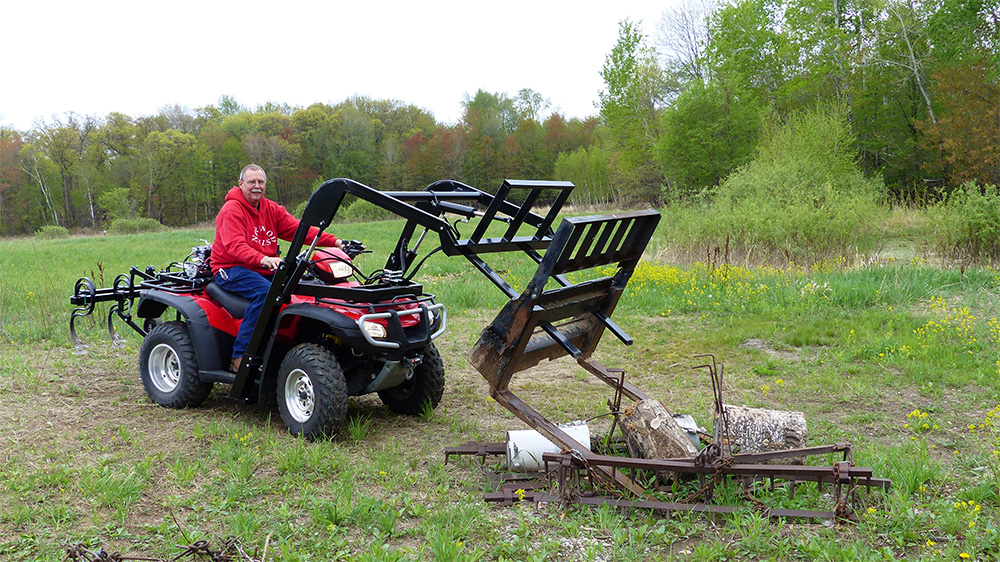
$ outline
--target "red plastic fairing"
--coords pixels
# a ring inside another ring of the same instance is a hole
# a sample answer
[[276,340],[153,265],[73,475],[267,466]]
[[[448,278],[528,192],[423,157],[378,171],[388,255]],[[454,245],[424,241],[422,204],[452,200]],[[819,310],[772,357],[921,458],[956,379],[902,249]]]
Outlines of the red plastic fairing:
[[[312,257],[313,263],[311,270],[316,277],[328,284],[334,284],[347,279],[351,276],[353,272],[349,266],[352,262],[349,256],[339,248],[323,248],[315,251]],[[344,269],[340,276],[334,271],[338,269]],[[340,264],[347,264],[348,267],[335,267]]]
[[239,327],[239,320],[235,319],[223,308],[210,298],[204,293],[192,294],[192,298],[206,313],[211,326],[235,337]]
[[[233,318],[227,311],[204,293],[190,295],[192,299],[206,312],[210,325],[234,337],[237,333],[242,320]],[[290,304],[302,303],[329,308],[355,320],[359,320],[361,316],[373,312],[368,307],[350,306],[346,304],[340,305],[329,300],[319,301],[313,297],[292,295]],[[383,312],[390,309],[401,310],[417,309],[418,305],[412,303],[406,304],[401,304],[374,305],[374,312]],[[297,318],[290,323],[279,329],[279,337],[288,338],[293,338],[297,329]],[[418,324],[421,320],[421,315],[404,315],[399,317],[403,328],[407,328]],[[372,321],[388,327],[388,319],[373,319]],[[343,285],[350,286],[361,285],[356,282],[350,282]]]

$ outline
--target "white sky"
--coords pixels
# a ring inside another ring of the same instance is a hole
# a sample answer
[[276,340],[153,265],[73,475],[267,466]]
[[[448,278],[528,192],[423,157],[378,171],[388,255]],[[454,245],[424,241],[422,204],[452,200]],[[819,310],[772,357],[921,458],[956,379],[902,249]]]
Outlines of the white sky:
[[663,10],[678,0],[643,0],[527,1],[521,0],[404,2],[395,0],[342,2],[313,0],[246,1],[178,0],[169,2],[121,1],[4,0],[0,12],[0,36],[5,47],[0,63],[0,123],[26,132],[39,119],[49,122],[69,111],[102,118],[114,110],[135,117],[154,114],[173,103],[191,109],[216,103],[223,94],[250,108],[269,101],[304,107],[316,102],[337,103],[355,94],[410,103],[431,111],[439,122],[454,123],[461,117],[461,102],[479,89],[514,96],[521,88],[531,88],[551,101],[551,108],[570,118],[596,115],[595,104],[603,84],[599,72],[618,35],[620,19],[641,20],[650,43]]

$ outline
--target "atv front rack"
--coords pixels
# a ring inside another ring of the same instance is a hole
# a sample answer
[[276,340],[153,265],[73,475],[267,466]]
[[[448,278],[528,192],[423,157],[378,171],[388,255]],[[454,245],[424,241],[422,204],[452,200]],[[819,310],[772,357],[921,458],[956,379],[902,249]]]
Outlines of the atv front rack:
[[319,299],[333,299],[342,300],[351,303],[373,303],[392,302],[401,298],[417,298],[423,295],[423,286],[414,282],[400,285],[385,285],[373,286],[365,285],[346,287],[335,287],[309,282],[301,282],[295,292],[297,295],[317,297]]

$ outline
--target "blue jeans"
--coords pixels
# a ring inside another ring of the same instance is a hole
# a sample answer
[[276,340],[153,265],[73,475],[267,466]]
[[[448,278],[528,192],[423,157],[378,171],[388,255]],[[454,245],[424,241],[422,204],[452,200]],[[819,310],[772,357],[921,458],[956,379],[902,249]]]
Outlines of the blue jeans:
[[[233,347],[232,358],[242,357],[245,352],[262,308],[271,285],[271,279],[249,269],[239,266],[235,266],[221,271],[215,276],[216,283],[225,290],[239,295],[250,300],[248,307],[243,315]],[[228,278],[223,278],[224,271]]]

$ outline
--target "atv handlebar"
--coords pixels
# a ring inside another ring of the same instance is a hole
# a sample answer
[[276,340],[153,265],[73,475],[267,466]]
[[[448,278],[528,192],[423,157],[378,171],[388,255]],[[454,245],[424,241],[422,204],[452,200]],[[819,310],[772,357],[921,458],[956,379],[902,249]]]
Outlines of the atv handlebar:
[[367,249],[362,241],[358,240],[350,240],[348,241],[342,241],[342,250],[352,259],[363,253],[373,253]]

